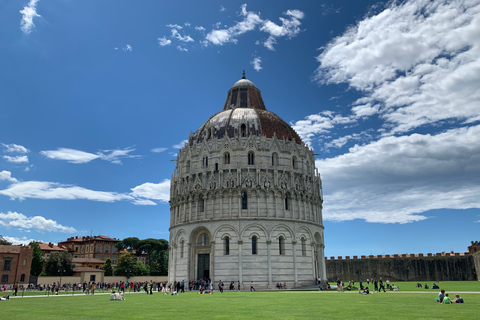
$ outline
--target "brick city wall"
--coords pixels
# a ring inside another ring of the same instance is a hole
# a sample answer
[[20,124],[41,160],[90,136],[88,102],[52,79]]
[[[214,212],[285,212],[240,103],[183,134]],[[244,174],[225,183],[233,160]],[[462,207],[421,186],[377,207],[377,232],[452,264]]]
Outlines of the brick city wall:
[[388,278],[392,281],[452,281],[475,280],[480,279],[480,255],[461,254],[460,253],[439,253],[435,255],[431,254],[424,255],[420,254],[386,255],[378,256],[354,256],[352,260],[348,257],[342,258],[342,257],[326,259],[326,265],[327,277],[331,282],[339,278],[345,281],[352,280],[356,281],[383,277],[384,279]]

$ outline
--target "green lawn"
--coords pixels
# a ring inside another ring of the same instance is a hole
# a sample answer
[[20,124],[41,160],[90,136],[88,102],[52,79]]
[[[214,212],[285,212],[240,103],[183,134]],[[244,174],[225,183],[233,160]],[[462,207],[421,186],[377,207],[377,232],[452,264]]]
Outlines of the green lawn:
[[[469,291],[475,291],[480,292],[480,281],[446,281],[437,283],[440,289],[432,289],[434,281],[426,282],[424,281],[418,283],[422,283],[422,288],[417,288],[416,286],[417,282],[393,282],[392,280],[391,285],[395,284],[399,287],[400,291],[411,291],[430,292],[434,292],[438,293],[441,289],[445,289],[448,292],[454,290],[462,292]],[[362,285],[368,286],[371,291],[375,287],[371,281],[368,285],[365,281]],[[429,285],[429,289],[424,289],[425,284]],[[355,282],[355,286],[359,288],[359,282]],[[330,282],[331,285],[337,285],[334,282]],[[345,282],[345,286],[347,286],[349,282]]]
[[[269,292],[226,292],[222,294],[216,292],[212,295],[199,295],[193,292],[175,296],[156,293],[149,295],[144,293],[126,294],[126,301],[109,301],[109,295],[37,297],[14,298],[8,301],[0,301],[0,313],[2,319],[179,319],[197,319],[206,317],[210,319],[315,319],[447,319],[479,319],[478,312],[480,304],[480,293],[462,293],[461,295],[465,300],[465,304],[440,305],[433,302],[439,291],[399,292],[376,293],[366,296],[353,292],[338,293],[333,291],[328,292],[280,291]],[[471,291],[464,288],[478,288],[478,283],[465,284],[461,291]],[[455,291],[447,290],[453,298]]]

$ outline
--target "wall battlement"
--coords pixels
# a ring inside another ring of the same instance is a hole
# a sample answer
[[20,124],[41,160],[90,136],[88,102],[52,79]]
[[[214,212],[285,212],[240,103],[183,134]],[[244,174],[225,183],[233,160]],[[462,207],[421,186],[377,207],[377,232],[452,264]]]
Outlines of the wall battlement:
[[346,257],[339,256],[337,257],[333,256],[329,257],[325,257],[325,260],[351,260],[372,259],[395,258],[413,258],[426,257],[443,256],[441,257],[450,256],[462,256],[469,255],[470,252],[461,253],[450,251],[452,252],[431,253],[423,254],[425,253],[409,254],[397,254],[389,255],[391,254],[377,255],[371,255],[351,256],[344,256]]

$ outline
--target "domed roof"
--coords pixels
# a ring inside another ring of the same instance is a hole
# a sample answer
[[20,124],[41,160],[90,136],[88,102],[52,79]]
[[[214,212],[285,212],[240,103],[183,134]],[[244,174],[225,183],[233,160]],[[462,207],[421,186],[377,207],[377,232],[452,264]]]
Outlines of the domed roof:
[[242,79],[236,82],[228,92],[227,98],[222,111],[217,113],[211,117],[193,134],[189,137],[189,145],[213,138],[222,138],[225,136],[232,138],[237,136],[246,137],[251,135],[260,136],[262,135],[272,139],[274,135],[280,140],[294,140],[297,144],[302,144],[302,140],[292,127],[275,114],[266,109],[259,89],[251,81],[246,79],[244,74]]

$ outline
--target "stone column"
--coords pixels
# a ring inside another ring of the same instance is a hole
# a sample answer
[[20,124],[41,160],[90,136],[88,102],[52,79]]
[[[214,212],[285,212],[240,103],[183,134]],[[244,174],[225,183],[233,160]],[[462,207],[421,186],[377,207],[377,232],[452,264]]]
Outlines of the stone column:
[[271,240],[267,240],[267,245],[268,263],[268,280],[267,289],[271,287],[272,281],[272,271],[271,254]]
[[210,244],[210,280],[211,278],[213,282],[214,281],[215,269],[215,241],[212,241],[211,239]]
[[295,246],[297,243],[297,241],[295,240],[293,240],[292,243],[293,256],[294,272],[294,287],[298,286],[297,285],[298,280],[297,275],[297,270],[296,255]]
[[242,286],[243,286],[243,278],[242,261],[242,248],[243,240],[239,240],[238,243],[238,249],[239,253],[238,260],[239,271],[238,278]]

